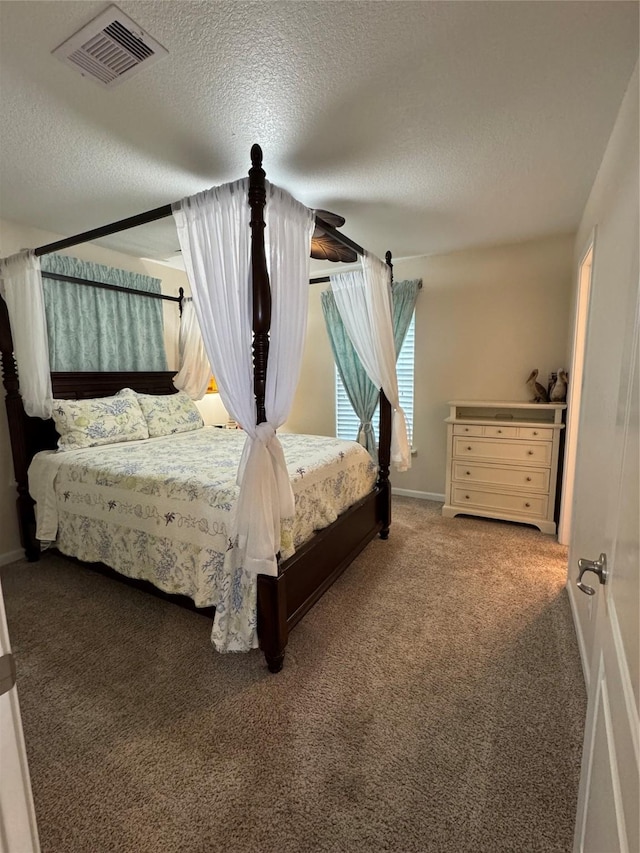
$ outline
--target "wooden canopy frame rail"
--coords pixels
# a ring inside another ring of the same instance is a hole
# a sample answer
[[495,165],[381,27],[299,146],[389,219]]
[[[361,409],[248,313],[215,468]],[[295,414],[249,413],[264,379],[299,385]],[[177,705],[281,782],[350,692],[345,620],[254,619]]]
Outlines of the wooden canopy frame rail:
[[[391,489],[389,479],[391,433],[391,405],[380,391],[379,474],[373,490],[341,515],[334,523],[315,534],[288,559],[280,562],[277,577],[257,575],[258,638],[270,671],[277,672],[282,668],[289,631],[318,600],[350,563],[376,535],[387,539],[391,520]],[[40,558],[40,545],[35,535],[36,528],[34,502],[29,494],[27,471],[33,457],[38,451],[57,448],[58,435],[53,421],[26,416],[20,392],[10,324],[6,303],[0,297],[0,355],[14,471],[17,485],[17,506],[21,540],[27,560],[34,561]],[[254,389],[258,423],[265,422],[265,395],[271,313],[271,295],[264,240],[266,191],[261,148],[255,144],[251,150],[252,167],[249,172],[249,190],[252,272]],[[126,386],[140,393],[170,394],[176,391],[172,381],[175,372],[51,372],[53,398],[80,399],[112,395]],[[34,254],[43,255],[172,214],[171,205],[36,249]],[[324,223],[322,227],[334,233],[337,239],[362,254],[364,250],[344,235]],[[385,259],[391,268],[391,255],[388,251]],[[126,581],[125,576],[113,575]]]

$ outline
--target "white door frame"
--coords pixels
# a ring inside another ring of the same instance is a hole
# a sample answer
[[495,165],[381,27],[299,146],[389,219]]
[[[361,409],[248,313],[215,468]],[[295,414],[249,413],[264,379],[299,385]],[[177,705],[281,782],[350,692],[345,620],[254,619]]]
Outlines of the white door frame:
[[595,254],[596,229],[594,228],[582,253],[577,272],[577,288],[571,363],[569,375],[567,399],[567,418],[565,434],[564,464],[558,532],[558,543],[569,546],[574,504],[574,491],[576,467],[576,455],[579,427],[581,403],[591,287]]

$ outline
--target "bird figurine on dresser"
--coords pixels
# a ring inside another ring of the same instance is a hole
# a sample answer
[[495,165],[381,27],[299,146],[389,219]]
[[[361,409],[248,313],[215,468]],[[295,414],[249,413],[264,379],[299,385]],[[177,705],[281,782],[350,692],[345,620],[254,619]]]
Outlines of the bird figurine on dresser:
[[540,383],[536,381],[539,373],[538,369],[534,369],[529,376],[526,383],[532,395],[531,402],[542,403],[546,403],[550,401],[546,390]]
[[551,388],[549,394],[549,398],[551,402],[566,402],[568,378],[566,371],[560,368],[557,372],[557,377],[555,382]]

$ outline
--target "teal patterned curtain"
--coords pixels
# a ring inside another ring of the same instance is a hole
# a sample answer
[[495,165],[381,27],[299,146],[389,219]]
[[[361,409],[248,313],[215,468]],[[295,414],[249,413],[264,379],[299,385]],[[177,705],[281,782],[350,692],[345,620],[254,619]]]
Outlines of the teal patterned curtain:
[[322,308],[335,362],[349,400],[360,422],[358,441],[366,448],[373,458],[377,458],[377,450],[374,432],[371,420],[378,401],[379,391],[369,379],[349,338],[337,308],[332,290],[326,290],[321,295]]
[[50,272],[157,293],[162,292],[160,279],[84,261],[67,256],[51,254],[40,257],[48,333],[51,371],[167,371],[167,364],[163,333],[162,301],[134,295],[49,279],[46,274]]
[[392,289],[394,343],[397,357],[402,347],[416,304],[418,293],[422,285],[422,280],[406,280],[393,283]]
[[[349,400],[360,422],[358,441],[367,449],[374,459],[377,458],[377,449],[372,421],[379,397],[379,391],[369,379],[346,332],[331,289],[321,293],[322,308],[336,365]],[[419,290],[422,285],[421,280],[407,280],[393,283],[392,290],[394,342],[397,356],[401,349],[415,306]]]

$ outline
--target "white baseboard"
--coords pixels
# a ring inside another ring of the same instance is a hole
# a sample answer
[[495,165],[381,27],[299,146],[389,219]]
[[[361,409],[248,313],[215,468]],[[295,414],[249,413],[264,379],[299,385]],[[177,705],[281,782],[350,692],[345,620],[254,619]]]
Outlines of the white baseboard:
[[21,548],[16,550],[0,554],[0,566],[2,566],[16,561],[24,557],[24,550]]
[[423,500],[429,500],[444,503],[445,498],[445,494],[431,493],[427,492],[410,490],[392,487],[392,494],[394,495],[410,497]]

